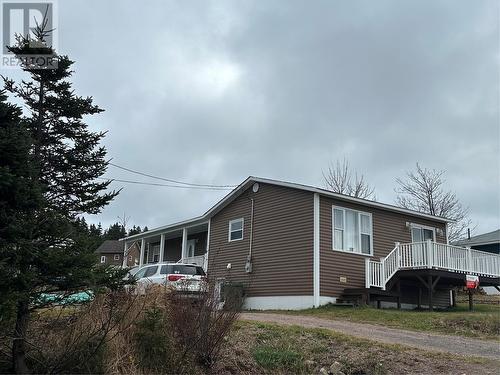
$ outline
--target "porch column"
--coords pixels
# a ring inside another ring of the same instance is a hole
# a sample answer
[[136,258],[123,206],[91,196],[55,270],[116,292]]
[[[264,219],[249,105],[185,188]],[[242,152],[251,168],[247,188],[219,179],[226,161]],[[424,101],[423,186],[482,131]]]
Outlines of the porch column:
[[128,242],[124,241],[124,249],[123,256],[122,267],[127,267],[127,243]]
[[142,266],[144,263],[145,245],[145,240],[143,237],[141,240],[140,255],[139,266]]
[[183,262],[186,257],[187,259],[187,253],[186,255],[187,247],[187,228],[183,228],[182,237],[182,246],[181,255],[181,259]]
[[164,260],[164,252],[165,238],[165,234],[161,234],[160,239],[160,254],[159,261],[161,264]]
[[210,235],[211,219],[209,219],[207,232],[206,247],[206,251],[204,256],[204,260],[203,267],[205,271],[208,271],[208,261],[209,251]]

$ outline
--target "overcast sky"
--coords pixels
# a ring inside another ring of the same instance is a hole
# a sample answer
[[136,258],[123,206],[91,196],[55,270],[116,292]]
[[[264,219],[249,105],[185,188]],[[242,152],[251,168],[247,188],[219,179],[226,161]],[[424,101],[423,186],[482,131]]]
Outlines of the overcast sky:
[[[393,203],[395,179],[418,162],[426,167],[447,170],[447,184],[470,209],[478,233],[500,228],[499,2],[495,0],[469,1],[185,1],[83,1],[67,0],[59,2],[59,50],[76,60],[74,82],[78,95],[92,95],[105,112],[88,120],[92,128],[109,131],[104,143],[114,163],[160,176],[198,183],[237,184],[252,175],[322,186],[322,172],[330,161],[344,157],[375,186],[378,201]],[[226,193],[219,191],[203,191],[113,183],[124,191],[93,221],[108,225],[125,212],[130,218],[129,225],[155,227],[202,214]],[[108,177],[156,182],[110,167]]]

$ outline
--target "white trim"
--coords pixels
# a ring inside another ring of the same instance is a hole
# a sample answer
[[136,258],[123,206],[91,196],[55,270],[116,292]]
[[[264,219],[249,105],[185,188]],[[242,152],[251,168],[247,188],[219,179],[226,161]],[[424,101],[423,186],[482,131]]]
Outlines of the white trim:
[[114,254],[113,260],[120,260],[120,255],[118,254]]
[[[332,219],[332,231],[331,235],[332,241],[332,250],[344,253],[360,255],[366,257],[372,257],[374,253],[373,244],[373,217],[372,213],[367,212],[344,207],[335,205],[332,205],[331,215]],[[335,249],[335,215],[334,213],[335,209],[343,211],[343,247],[345,243],[346,219],[346,211],[351,211],[357,213],[358,217],[358,240],[359,252],[355,251],[351,251],[343,249]],[[369,233],[361,233],[361,215],[369,216],[370,222],[370,253],[368,254],[363,253],[361,247],[361,235]]]
[[[237,218],[239,219],[234,219],[229,221],[228,228],[228,242],[232,242],[239,241],[244,239],[244,218]],[[234,232],[239,232],[240,230],[241,229],[236,230],[232,230],[231,227],[233,223],[237,223],[235,222],[240,222],[242,223],[241,234],[241,238],[233,239],[231,239],[231,234]]]
[[313,303],[315,307],[319,306],[320,302],[320,199],[319,194],[315,193],[313,200]]
[[105,255],[101,255],[100,262],[101,264],[105,264],[106,260],[106,256]]
[[[244,303],[244,309],[255,310],[299,310],[313,308],[314,307],[314,297],[309,295],[297,295],[293,296],[278,296],[256,297],[246,297]],[[336,297],[331,297],[321,296],[319,299],[319,306],[336,302]]]

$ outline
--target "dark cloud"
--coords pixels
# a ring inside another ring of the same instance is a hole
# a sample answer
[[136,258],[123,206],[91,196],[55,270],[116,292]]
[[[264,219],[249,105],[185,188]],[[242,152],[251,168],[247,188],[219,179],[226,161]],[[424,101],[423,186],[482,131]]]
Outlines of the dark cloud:
[[[59,18],[59,46],[76,61],[75,85],[79,93],[92,95],[107,112],[89,121],[97,129],[109,129],[105,143],[115,163],[167,177],[202,183],[233,184],[253,175],[321,185],[321,171],[330,160],[345,157],[376,186],[378,200],[393,202],[394,179],[418,161],[429,168],[446,169],[449,185],[469,207],[481,232],[499,227],[500,140],[499,127],[499,26],[497,1],[354,1],[265,1],[242,2],[90,1],[60,1]],[[111,222],[125,211],[134,224],[155,226],[201,214],[221,197],[224,193],[117,184],[124,192],[94,221]],[[108,176],[140,180],[144,179],[110,167]]]

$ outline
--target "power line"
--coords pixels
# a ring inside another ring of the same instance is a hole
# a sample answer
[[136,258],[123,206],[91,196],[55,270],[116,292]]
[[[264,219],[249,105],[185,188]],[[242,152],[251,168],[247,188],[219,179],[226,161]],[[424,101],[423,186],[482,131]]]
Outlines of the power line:
[[128,168],[109,162],[109,165],[126,171],[147,177],[165,181],[178,184],[194,187],[214,188],[231,189],[238,185],[220,185],[204,184],[190,183],[171,179],[157,176],[149,174]]
[[174,185],[168,184],[152,183],[140,181],[126,180],[111,178],[101,177],[97,177],[98,179],[105,180],[113,182],[113,181],[125,183],[144,185],[153,186],[167,187],[178,188],[188,189],[211,190],[220,190],[218,191],[232,190],[232,188],[226,187],[212,187],[196,186],[192,186]]

